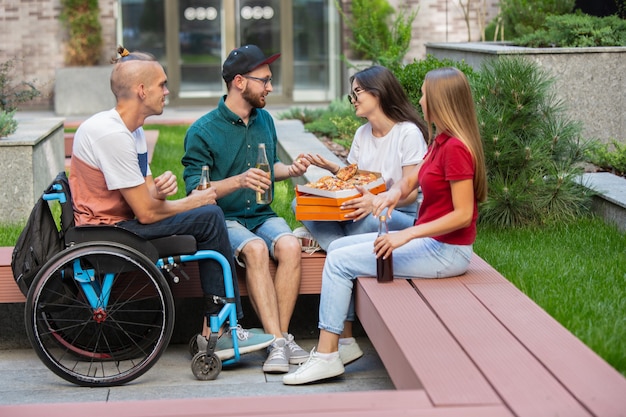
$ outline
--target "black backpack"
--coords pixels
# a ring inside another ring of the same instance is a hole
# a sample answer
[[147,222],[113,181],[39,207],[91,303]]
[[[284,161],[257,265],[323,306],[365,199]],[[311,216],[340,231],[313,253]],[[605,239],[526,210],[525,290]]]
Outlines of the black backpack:
[[[64,171],[60,172],[36,203],[29,217],[26,225],[19,237],[13,250],[11,265],[14,277],[21,292],[26,296],[33,281],[38,272],[49,259],[64,248],[63,236],[69,228],[74,226],[72,203],[68,179]],[[58,229],[45,196],[52,197],[59,200],[62,209],[60,230]]]

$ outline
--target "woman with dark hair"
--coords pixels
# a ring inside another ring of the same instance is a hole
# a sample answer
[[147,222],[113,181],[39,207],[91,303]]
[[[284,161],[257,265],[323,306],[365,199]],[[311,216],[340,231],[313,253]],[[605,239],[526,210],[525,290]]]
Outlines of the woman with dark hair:
[[393,208],[420,186],[423,194],[419,215],[414,225],[403,230],[378,236],[374,233],[344,237],[330,245],[324,267],[319,312],[320,335],[317,348],[312,350],[309,359],[294,372],[284,376],[283,383],[291,385],[302,384],[334,377],[344,373],[340,341],[340,335],[346,331],[345,323],[352,301],[353,280],[357,277],[376,276],[376,258],[388,258],[393,253],[394,279],[413,278],[442,278],[461,275],[467,271],[472,254],[472,246],[476,236],[476,223],[478,215],[478,203],[488,198],[485,161],[471,89],[465,75],[456,68],[447,67],[433,70],[426,75],[422,88],[421,108],[431,131],[433,124],[436,128],[423,161],[389,190],[374,197],[372,203],[372,213],[376,215]]
[[[357,164],[359,169],[381,173],[387,187],[390,188],[421,162],[426,150],[427,126],[408,98],[400,83],[390,70],[381,66],[372,66],[356,73],[350,78],[351,90],[348,98],[354,107],[356,115],[368,121],[356,131],[347,160],[351,164]],[[342,208],[355,210],[345,216],[346,221],[306,221],[302,222],[323,250],[327,250],[330,243],[339,238],[346,236],[377,231],[379,221],[371,215],[373,194],[362,188],[358,188],[363,196],[347,201]],[[416,217],[418,189],[399,202],[396,208],[387,217],[390,230],[400,230],[412,225]],[[327,160],[321,156],[309,154],[305,156],[313,164],[335,174],[339,171],[340,166]]]

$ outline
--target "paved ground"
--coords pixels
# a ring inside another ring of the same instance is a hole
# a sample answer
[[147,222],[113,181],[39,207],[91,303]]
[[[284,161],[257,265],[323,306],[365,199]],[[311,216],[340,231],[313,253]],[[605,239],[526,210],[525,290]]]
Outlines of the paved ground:
[[[363,358],[347,366],[345,375],[327,382],[302,386],[286,386],[282,384],[282,374],[264,374],[260,368],[266,356],[263,350],[242,356],[239,363],[223,370],[215,381],[198,381],[190,370],[190,357],[187,346],[180,344],[170,346],[154,367],[141,377],[129,384],[120,387],[104,388],[82,388],[68,383],[48,370],[31,349],[0,350],[0,415],[4,415],[2,405],[72,402],[109,402],[139,400],[245,396],[289,395],[348,391],[393,390],[393,385],[374,349],[366,338],[360,338],[359,342],[365,353]],[[304,348],[310,349],[317,341],[311,339],[299,341]]]

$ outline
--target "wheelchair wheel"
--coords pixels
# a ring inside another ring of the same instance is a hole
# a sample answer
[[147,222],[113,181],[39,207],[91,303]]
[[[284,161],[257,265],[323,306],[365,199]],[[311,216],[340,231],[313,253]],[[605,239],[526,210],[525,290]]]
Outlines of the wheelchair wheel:
[[222,369],[222,362],[217,355],[213,354],[209,356],[204,352],[197,352],[192,359],[191,366],[192,372],[198,380],[215,380],[221,371]]
[[42,268],[31,286],[27,299],[25,313],[26,331],[32,346],[43,363],[57,375],[69,382],[83,386],[112,386],[124,384],[141,376],[155,364],[169,343],[174,324],[174,303],[170,289],[160,270],[145,256],[130,247],[104,242],[89,242],[76,245],[57,254]]

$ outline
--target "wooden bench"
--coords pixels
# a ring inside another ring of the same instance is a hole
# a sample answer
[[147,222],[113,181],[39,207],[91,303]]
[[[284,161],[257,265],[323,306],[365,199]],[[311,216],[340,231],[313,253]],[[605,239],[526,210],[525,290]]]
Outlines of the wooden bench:
[[[35,415],[45,409],[49,415],[60,416],[96,409],[103,415],[130,416],[140,407],[146,415],[170,416],[199,415],[209,409],[214,413],[235,416],[258,415],[260,409],[264,415],[287,416],[297,415],[318,416],[371,416],[394,415],[456,417],[487,417],[506,416],[529,417],[554,416],[592,416],[603,417],[624,416],[626,412],[626,379],[592,351],[478,256],[474,255],[468,272],[462,276],[438,280],[416,279],[380,284],[373,278],[357,278],[355,285],[357,315],[397,390],[301,395],[294,388],[294,395],[284,396],[133,401],[118,403],[39,404],[20,406],[5,410]],[[301,290],[318,293],[324,254],[303,255],[303,281]],[[177,296],[196,295],[199,287],[185,287],[196,281],[193,266],[186,269],[192,279],[179,287]],[[242,294],[246,285],[240,280]],[[344,378],[350,378],[349,367]]]
[[626,379],[478,256],[474,255],[468,272],[462,276],[438,280],[421,279],[397,280],[389,284],[378,284],[374,278],[358,278],[356,286],[356,311],[361,322],[397,389],[424,390],[436,408],[484,406],[504,407],[511,415],[532,417],[543,416],[626,416]]
[[[302,252],[301,258],[302,272],[301,277],[300,294],[319,294],[321,290],[321,283],[322,271],[326,253],[320,252],[310,254]],[[0,247],[0,303],[21,303],[25,302],[25,298],[19,290],[15,282],[10,265],[13,247]],[[191,262],[184,265],[183,269],[190,279],[186,280],[182,274],[176,274],[180,277],[180,282],[176,284],[172,283],[171,286],[174,298],[202,297],[202,292],[200,284],[198,267],[196,262]],[[238,282],[241,295],[248,295],[245,280],[245,270],[237,265]],[[274,276],[276,267],[274,262],[270,262],[270,271]]]

